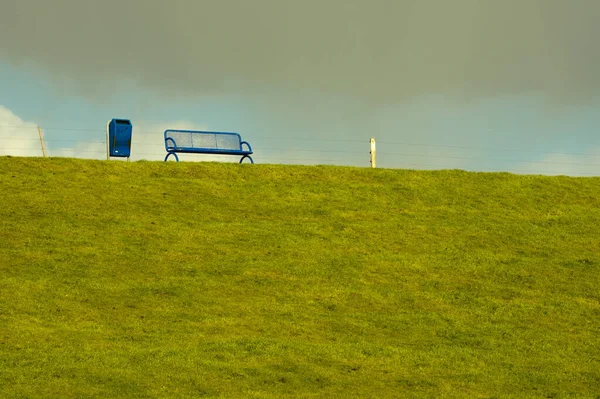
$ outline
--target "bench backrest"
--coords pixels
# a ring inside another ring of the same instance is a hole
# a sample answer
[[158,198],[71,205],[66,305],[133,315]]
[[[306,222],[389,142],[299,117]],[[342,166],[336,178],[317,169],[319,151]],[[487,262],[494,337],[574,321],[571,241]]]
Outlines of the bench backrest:
[[241,136],[237,133],[200,131],[180,130],[173,130],[169,129],[164,132],[165,146],[167,150],[174,148],[207,149],[241,150]]

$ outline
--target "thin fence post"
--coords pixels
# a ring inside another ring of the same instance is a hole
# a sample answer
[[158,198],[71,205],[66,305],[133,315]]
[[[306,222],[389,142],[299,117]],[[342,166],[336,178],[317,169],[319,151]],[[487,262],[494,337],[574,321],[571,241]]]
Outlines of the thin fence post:
[[43,136],[43,132],[40,126],[39,125],[37,126],[40,140],[42,152],[44,158],[47,157],[47,152]]
[[370,158],[371,166],[372,168],[376,168],[376,145],[375,138],[371,138],[370,141],[370,149],[371,147],[370,154]]
[[110,156],[109,141],[109,129],[110,119],[106,124],[106,140],[107,158],[105,159],[110,160]]

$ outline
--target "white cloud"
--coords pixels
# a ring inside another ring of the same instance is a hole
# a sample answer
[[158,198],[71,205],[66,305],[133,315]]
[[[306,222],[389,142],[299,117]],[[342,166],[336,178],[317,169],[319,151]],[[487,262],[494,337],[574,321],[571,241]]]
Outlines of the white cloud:
[[[0,156],[42,156],[41,143],[39,138],[38,125],[33,122],[27,122],[23,120],[6,107],[0,105]],[[133,131],[130,161],[143,160],[163,160],[166,155],[163,132],[168,129],[193,130],[209,130],[207,126],[199,125],[184,121],[179,121],[163,123],[155,123],[137,122],[132,120],[133,126]],[[72,145],[60,147],[46,144],[47,155],[51,157],[61,157],[95,159],[106,159],[106,149],[105,136],[79,141],[75,141]],[[204,154],[178,154],[180,160],[189,162],[201,161],[233,162],[233,156],[216,156]],[[48,141],[52,144],[61,140],[54,138]],[[127,160],[124,158],[113,158],[112,161]]]
[[[186,122],[164,123],[155,124],[141,123],[132,120],[133,128],[132,141],[130,161],[143,160],[162,160],[166,154],[164,147],[163,133],[167,128],[186,129],[199,129],[198,127]],[[94,137],[90,137],[86,140],[74,141],[71,145],[60,147],[52,147],[49,151],[49,155],[55,157],[63,157],[93,159],[98,159],[105,160],[107,156],[105,125],[95,135]],[[111,157],[111,161],[126,161],[126,158]],[[61,141],[58,138],[53,141]]]
[[42,156],[42,153],[37,124],[33,122],[28,122],[24,121],[10,110],[0,104],[0,156]]
[[536,162],[520,163],[516,165],[514,169],[519,173],[535,174],[554,175],[581,176],[600,176],[600,147],[593,148],[579,155],[575,154],[550,154]]
[[[164,145],[164,131],[168,129],[191,130],[208,130],[207,126],[194,124],[187,121],[178,121],[163,123],[149,123],[132,121],[133,125],[133,130],[131,154],[131,160],[163,160],[167,154]],[[205,155],[182,154],[178,154],[180,160],[191,161],[198,161],[217,160],[216,158]]]
[[74,147],[51,148],[48,152],[49,156],[56,157],[80,158],[85,159],[106,159],[106,147],[104,143],[100,142],[77,142]]

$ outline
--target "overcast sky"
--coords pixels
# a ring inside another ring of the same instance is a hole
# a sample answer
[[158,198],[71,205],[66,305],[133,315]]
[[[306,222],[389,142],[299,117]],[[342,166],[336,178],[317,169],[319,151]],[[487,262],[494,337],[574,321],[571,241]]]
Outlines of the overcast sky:
[[[328,163],[368,165],[368,138],[377,137],[382,167],[456,167],[472,169],[518,169],[572,173],[600,173],[598,128],[600,72],[600,0],[251,0],[87,0],[0,0],[0,105],[21,121],[53,128],[68,126],[73,130],[46,130],[47,137],[100,141],[106,119],[124,116],[134,120],[134,141],[161,149],[160,129],[167,125],[239,131],[265,159],[298,159],[297,163]],[[6,139],[0,143],[7,152]]]

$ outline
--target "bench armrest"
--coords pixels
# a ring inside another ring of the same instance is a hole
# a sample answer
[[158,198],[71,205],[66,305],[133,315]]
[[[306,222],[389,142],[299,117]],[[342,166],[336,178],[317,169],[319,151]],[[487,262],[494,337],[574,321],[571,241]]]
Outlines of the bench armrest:
[[240,147],[242,150],[242,147],[244,144],[247,145],[249,151],[252,152],[252,149],[249,143],[245,141],[241,141],[243,142],[240,142]]
[[176,147],[176,143],[174,139],[169,137],[165,139],[165,147],[168,151],[169,146],[168,145],[169,140],[170,142],[171,140],[173,144],[172,146],[173,148]]

